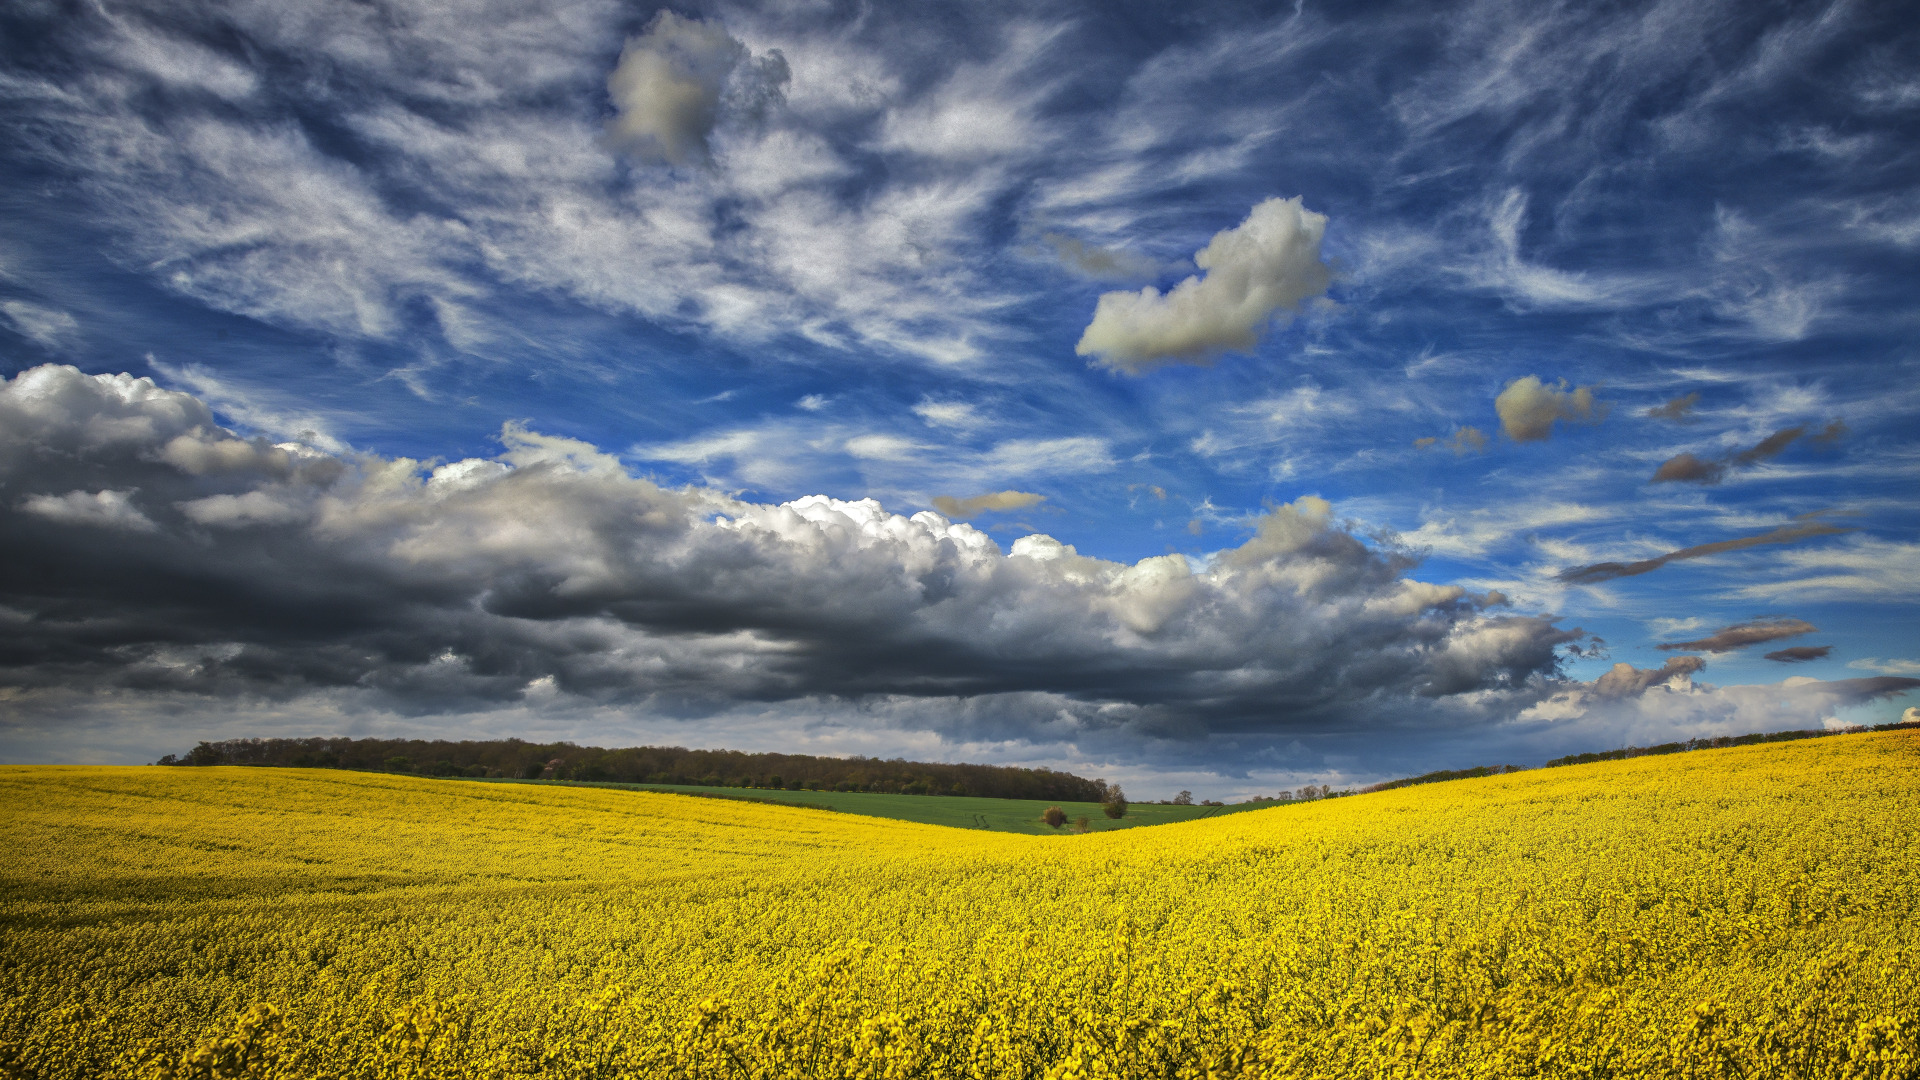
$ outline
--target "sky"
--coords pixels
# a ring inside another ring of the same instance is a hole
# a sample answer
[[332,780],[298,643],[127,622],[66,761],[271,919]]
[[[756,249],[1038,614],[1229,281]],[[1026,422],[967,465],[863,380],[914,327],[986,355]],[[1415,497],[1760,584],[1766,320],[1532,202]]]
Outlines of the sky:
[[210,738],[316,735],[561,739],[1044,765],[1125,782],[1134,797],[1232,797],[1702,736],[1897,721],[1920,700],[1920,305],[1920,23],[1898,3],[830,3],[635,5],[596,0],[15,1],[0,19],[0,759],[139,763]]

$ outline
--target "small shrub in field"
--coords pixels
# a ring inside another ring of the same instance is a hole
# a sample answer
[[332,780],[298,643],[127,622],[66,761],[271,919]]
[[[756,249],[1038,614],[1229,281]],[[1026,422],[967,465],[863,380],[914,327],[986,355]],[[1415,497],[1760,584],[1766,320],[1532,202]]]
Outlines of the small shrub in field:
[[1110,789],[1107,799],[1103,802],[1102,809],[1106,817],[1117,820],[1124,817],[1127,812],[1128,804],[1123,792],[1119,786],[1116,785]]
[[1074,819],[1073,825],[1075,833],[1080,834],[1085,834],[1091,831],[1091,827],[1090,818],[1084,815]]
[[1042,813],[1043,822],[1057,830],[1067,822],[1067,816],[1064,810],[1058,806],[1050,806]]

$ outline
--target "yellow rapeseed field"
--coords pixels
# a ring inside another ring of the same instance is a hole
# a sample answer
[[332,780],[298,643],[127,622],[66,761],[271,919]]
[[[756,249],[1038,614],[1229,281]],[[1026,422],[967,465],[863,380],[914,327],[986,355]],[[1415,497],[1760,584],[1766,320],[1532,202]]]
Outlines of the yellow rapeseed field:
[[1899,732],[1656,757],[1429,786],[1088,837],[990,834],[808,810],[599,789],[553,789],[297,770],[4,767],[4,915],[0,951],[0,1073],[12,1077],[486,1078],[491,1077],[1920,1077],[1920,734]]

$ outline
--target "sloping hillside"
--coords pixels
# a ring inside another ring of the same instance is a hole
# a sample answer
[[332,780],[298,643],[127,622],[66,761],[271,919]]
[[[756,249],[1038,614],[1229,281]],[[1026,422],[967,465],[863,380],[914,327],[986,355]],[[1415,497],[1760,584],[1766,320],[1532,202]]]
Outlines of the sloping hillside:
[[1920,893],[1920,734],[1890,733],[1542,770],[1091,836],[1023,837],[781,807],[602,789],[460,784],[330,771],[0,768],[5,933],[0,936],[0,1063],[17,1076],[187,1075],[332,1076],[1277,1076],[1914,1076],[1920,1047],[1920,938],[1912,927]]

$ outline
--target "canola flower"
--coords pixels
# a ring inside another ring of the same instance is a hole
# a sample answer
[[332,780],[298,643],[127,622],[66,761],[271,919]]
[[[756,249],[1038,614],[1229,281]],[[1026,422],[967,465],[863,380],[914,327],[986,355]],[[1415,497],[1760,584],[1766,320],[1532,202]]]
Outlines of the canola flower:
[[1518,773],[1117,833],[1035,838],[651,793],[496,786],[329,771],[1,767],[0,1076],[29,1078],[847,1078],[1716,1077],[1909,1078],[1920,1076],[1920,828],[1920,733],[1895,732]]

